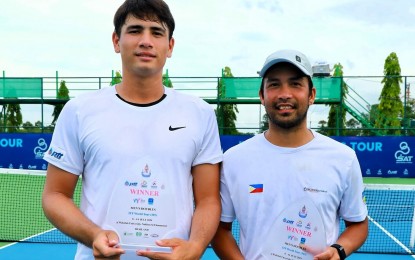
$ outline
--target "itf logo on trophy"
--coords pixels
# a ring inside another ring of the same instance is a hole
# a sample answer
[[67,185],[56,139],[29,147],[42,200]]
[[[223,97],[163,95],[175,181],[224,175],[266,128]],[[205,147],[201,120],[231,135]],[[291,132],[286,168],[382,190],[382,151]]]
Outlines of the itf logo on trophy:
[[307,197],[305,197],[293,203],[282,212],[277,218],[272,226],[268,235],[265,240],[262,250],[262,255],[267,259],[288,259],[309,260],[313,259],[313,256],[324,251],[326,247],[326,240],[324,224],[317,208],[312,200]]

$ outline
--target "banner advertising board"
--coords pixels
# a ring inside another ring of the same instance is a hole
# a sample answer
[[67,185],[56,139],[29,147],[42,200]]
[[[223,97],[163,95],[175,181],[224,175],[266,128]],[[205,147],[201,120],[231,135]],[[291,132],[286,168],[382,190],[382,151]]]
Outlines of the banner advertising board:
[[[336,136],[332,138],[351,147],[356,153],[361,166],[363,177],[415,177],[415,167],[414,163],[415,149],[415,137],[388,136],[382,137],[355,137],[349,136],[338,137]],[[26,169],[45,170],[48,164],[42,159],[44,154],[47,150],[53,134],[0,134],[0,168]],[[223,152],[234,146],[252,137],[252,135],[240,135],[236,136],[224,135],[220,137]]]
[[[415,155],[415,137],[390,136],[378,137],[363,137],[341,136],[343,137],[334,136],[332,138],[351,147],[356,152],[361,168],[363,177],[402,177],[415,178],[415,173],[414,157]],[[229,136],[223,135],[221,138],[222,147],[224,151],[237,144],[247,139],[252,136]]]
[[47,162],[43,160],[43,154],[47,151],[52,135],[50,134],[0,134],[0,168],[26,169],[39,170],[46,170],[47,166]]

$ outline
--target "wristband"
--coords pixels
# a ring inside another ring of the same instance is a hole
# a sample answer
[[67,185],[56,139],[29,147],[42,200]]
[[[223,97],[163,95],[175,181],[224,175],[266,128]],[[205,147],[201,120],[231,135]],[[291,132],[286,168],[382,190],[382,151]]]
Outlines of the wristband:
[[341,260],[347,259],[346,258],[346,254],[344,249],[343,246],[342,246],[338,244],[332,244],[331,247],[335,248],[337,251],[339,255],[340,259]]

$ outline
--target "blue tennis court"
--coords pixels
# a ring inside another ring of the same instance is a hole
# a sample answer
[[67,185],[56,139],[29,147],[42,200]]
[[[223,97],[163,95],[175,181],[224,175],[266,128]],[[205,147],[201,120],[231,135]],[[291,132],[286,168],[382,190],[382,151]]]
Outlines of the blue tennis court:
[[[0,249],[0,259],[9,260],[43,260],[47,259],[66,260],[73,260],[76,249],[76,244],[56,244],[34,243],[16,243]],[[410,255],[377,254],[370,254],[356,253],[346,259],[357,260],[404,260],[415,259],[415,257]],[[202,260],[215,260],[220,259],[215,254],[211,248],[208,248],[202,258]]]

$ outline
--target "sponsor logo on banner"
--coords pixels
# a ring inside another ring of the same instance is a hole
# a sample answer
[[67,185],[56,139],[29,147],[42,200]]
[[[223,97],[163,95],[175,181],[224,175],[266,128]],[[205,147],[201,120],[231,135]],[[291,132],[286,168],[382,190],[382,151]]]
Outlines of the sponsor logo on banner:
[[38,145],[35,147],[33,151],[35,156],[35,159],[43,159],[44,153],[47,151],[48,147],[48,146],[44,138],[39,138],[37,142]]
[[407,154],[411,153],[409,152],[411,151],[409,146],[407,142],[401,142],[399,145],[399,150],[396,151],[395,154],[396,163],[401,164],[412,164],[412,162],[413,156]]
[[[49,144],[52,134],[35,134],[29,133],[19,134],[7,133],[5,134],[0,134],[0,148],[2,152],[2,155],[0,159],[0,164],[1,168],[25,169],[34,170],[46,170],[47,166],[47,162],[43,160],[45,154],[46,156],[56,161],[62,161],[65,153],[65,151],[58,147],[53,147],[55,149],[49,150]],[[52,152],[49,155],[48,152]]]
[[383,146],[382,142],[350,142],[350,146],[353,150],[361,152],[382,152],[382,146]]
[[0,147],[5,148],[14,148],[23,147],[23,139],[19,138],[1,138],[0,141]]

